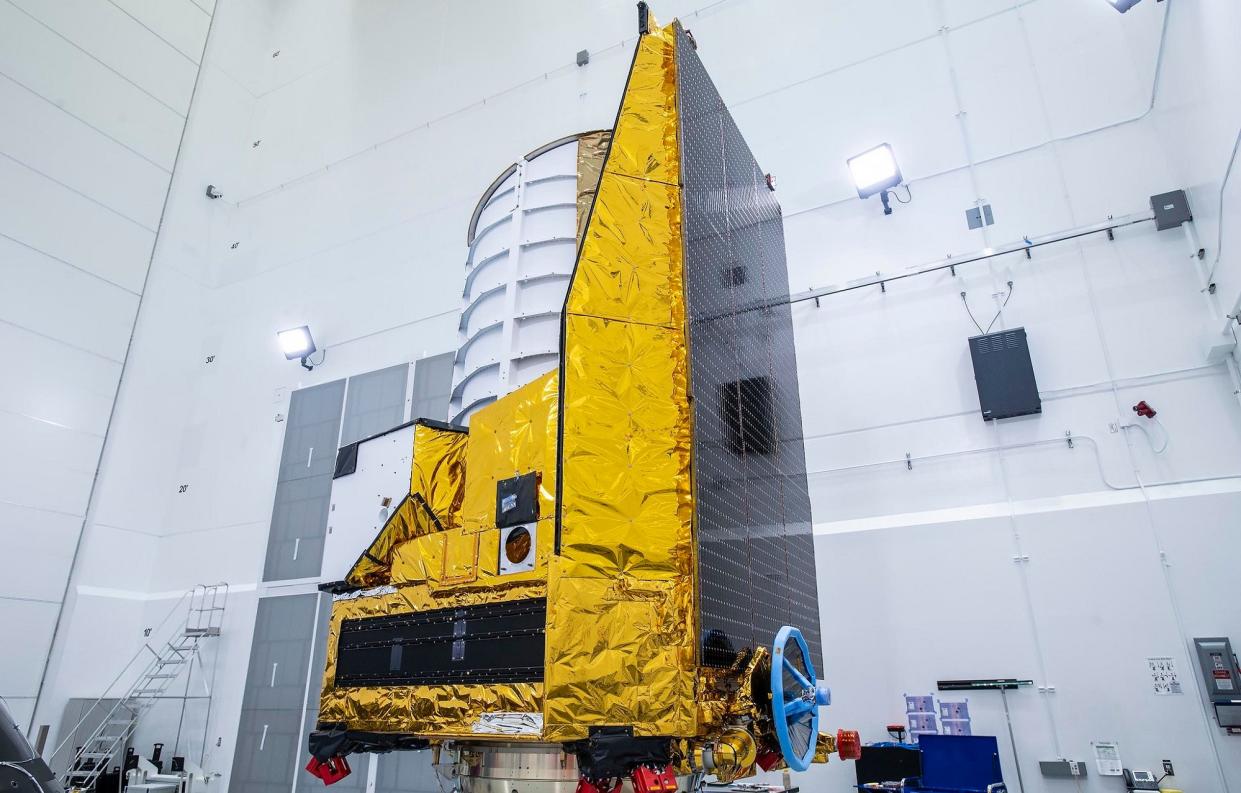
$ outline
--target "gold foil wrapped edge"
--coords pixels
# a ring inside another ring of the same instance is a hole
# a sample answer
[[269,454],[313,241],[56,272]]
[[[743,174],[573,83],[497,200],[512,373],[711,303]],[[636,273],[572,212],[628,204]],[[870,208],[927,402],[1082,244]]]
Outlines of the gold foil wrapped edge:
[[612,130],[603,130],[583,134],[578,138],[576,212],[577,243],[580,246],[595,197],[612,136]]

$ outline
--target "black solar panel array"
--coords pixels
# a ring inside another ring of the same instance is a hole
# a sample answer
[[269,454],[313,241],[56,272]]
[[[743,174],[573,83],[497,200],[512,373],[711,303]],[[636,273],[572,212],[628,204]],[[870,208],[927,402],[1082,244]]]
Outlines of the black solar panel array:
[[677,60],[683,193],[687,310],[689,322],[691,387],[694,413],[694,448],[703,665],[728,666],[742,649],[770,645],[783,624],[800,628],[810,645],[817,672],[823,672],[814,553],[788,281],[780,206],[685,33],[678,25]]

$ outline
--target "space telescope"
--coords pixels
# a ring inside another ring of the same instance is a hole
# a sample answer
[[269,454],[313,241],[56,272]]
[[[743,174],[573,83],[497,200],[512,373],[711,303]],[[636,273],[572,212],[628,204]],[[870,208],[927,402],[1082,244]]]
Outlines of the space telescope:
[[[428,749],[465,793],[598,793],[696,790],[707,775],[728,783],[774,768],[802,770],[834,753],[854,757],[857,733],[820,733],[819,707],[826,705],[812,531],[780,205],[696,54],[697,43],[678,21],[660,28],[641,2],[639,36],[614,129],[558,142],[576,157],[576,232],[568,237],[573,255],[564,270],[532,274],[515,265],[515,252],[476,257],[479,217],[539,181],[506,171],[474,213],[452,422],[422,419],[340,450],[333,490],[334,521],[373,511],[376,488],[362,474],[399,479],[398,499],[385,496],[378,531],[340,582],[323,585],[333,596],[321,700],[307,769],[329,783],[348,775],[350,753]],[[551,347],[467,365],[487,334],[509,342],[542,315],[523,306],[519,287],[558,287]],[[505,276],[481,290],[477,275],[490,261]],[[480,326],[478,303],[490,300],[503,317]]]

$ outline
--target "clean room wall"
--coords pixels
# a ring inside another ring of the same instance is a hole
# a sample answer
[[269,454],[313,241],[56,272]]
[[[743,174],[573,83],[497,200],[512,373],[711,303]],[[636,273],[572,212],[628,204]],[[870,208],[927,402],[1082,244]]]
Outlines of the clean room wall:
[[[177,175],[159,226],[160,232],[140,314],[136,319],[128,366],[119,388],[118,405],[100,460],[100,469],[48,671],[46,685],[33,726],[52,725],[50,746],[56,746],[63,703],[71,696],[98,697],[145,642],[144,630],[160,623],[183,592],[196,583],[221,579],[199,577],[199,570],[180,557],[175,587],[160,589],[160,538],[167,528],[158,509],[165,495],[158,473],[193,463],[198,453],[183,424],[194,401],[202,336],[203,284],[188,266],[202,241],[197,217],[183,211],[187,202],[205,201],[206,182],[187,183],[181,174],[197,159],[232,150],[228,136],[211,129],[196,137],[199,113],[240,135],[253,98],[229,74],[245,72],[255,48],[250,38],[268,31],[266,10],[237,3],[230,10],[230,33],[216,36],[219,20],[212,0],[155,3],[120,0],[98,5],[130,15],[172,46],[184,50],[189,32],[201,28],[196,59],[207,65],[194,93],[193,110],[177,160]],[[106,240],[83,234],[80,245],[98,244],[101,256],[110,253]],[[124,121],[134,113],[125,104],[104,105]],[[82,70],[48,67],[47,74],[81,75]],[[85,297],[81,302],[65,301],[79,313],[92,309]],[[222,651],[220,669],[226,669],[234,655]],[[238,647],[243,671],[249,643]],[[93,102],[100,98],[85,86],[80,92]],[[87,293],[79,286],[66,294],[76,297]],[[112,506],[131,503],[133,509],[122,512]],[[245,602],[247,587],[233,598]],[[225,635],[220,648],[228,648],[231,637]],[[205,78],[209,68],[216,79]],[[175,139],[169,151],[178,152]]]
[[[1204,359],[1201,326],[1210,313],[1184,237],[1145,224],[1012,257],[797,305],[794,310],[817,541],[828,678],[837,695],[826,721],[879,739],[907,693],[925,693],[940,677],[1018,674],[1057,691],[1014,696],[1014,727],[1027,790],[1053,790],[1034,762],[1060,754],[1088,760],[1089,740],[1119,739],[1127,760],[1143,766],[1172,758],[1184,788],[1219,789],[1212,741],[1195,694],[1155,700],[1141,684],[1146,655],[1178,655],[1188,685],[1187,636],[1241,632],[1238,616],[1219,605],[1232,595],[1203,547],[1233,548],[1241,429],[1230,371]],[[504,5],[481,3],[312,5],[222,1],[138,336],[97,500],[68,636],[55,668],[55,696],[89,696],[98,680],[74,649],[118,603],[142,603],[148,615],[195,581],[226,579],[244,590],[260,580],[290,391],[453,349],[466,224],[477,197],[503,167],[543,141],[612,123],[635,30],[631,3]],[[1211,178],[1222,182],[1229,120],[1203,106],[1182,120],[1173,75],[1209,72],[1233,63],[1227,46],[1199,47],[1193,31],[1226,27],[1233,12],[1221,5],[1145,1],[1122,17],[1100,0],[723,3],[656,4],[661,20],[680,13],[758,160],[778,178],[794,292],[1146,210],[1151,193],[1189,186],[1197,215]],[[996,327],[1027,327],[1044,404],[1043,416],[990,425],[980,421],[965,339],[977,332],[961,305],[961,290],[985,327],[1012,279],[1014,292]],[[208,743],[210,768],[230,769],[256,600],[243,593],[231,610]],[[843,160],[882,140],[894,145],[913,195],[889,217],[853,192]],[[327,358],[311,373],[280,357],[274,331],[309,322]],[[1170,437],[1160,456],[1138,430],[1121,430],[1138,398],[1152,402]],[[963,214],[981,198],[994,205],[996,226],[969,232]],[[1003,733],[1001,715],[979,694],[977,732]],[[816,772],[821,783],[842,786],[852,770],[841,763]],[[1154,112],[1150,112],[1165,14],[1171,14]],[[1194,144],[1215,153],[1190,166],[1176,153]],[[1235,479],[1197,485],[1156,484],[1208,476]],[[137,527],[155,536],[130,539],[109,527]],[[1225,105],[1230,90],[1222,79],[1209,95]],[[1091,776],[1079,789],[1106,790],[1109,781]],[[204,184],[220,185],[225,198],[207,202]],[[572,65],[581,48],[593,52],[588,67]],[[109,669],[107,646],[90,663]],[[999,454],[988,447],[1038,443]],[[1016,781],[1004,739],[1006,778]],[[938,596],[918,605],[924,584]]]
[[[1195,57],[1169,60],[1154,120],[1170,160],[1175,163],[1191,194],[1199,233],[1208,255],[1204,258],[1204,280],[1216,283],[1217,296],[1211,328],[1216,331],[1226,323],[1225,314],[1241,314],[1241,259],[1235,241],[1241,230],[1237,208],[1241,197],[1241,185],[1235,175],[1241,132],[1241,56],[1235,44],[1237,31],[1241,29],[1241,7],[1225,0],[1209,0],[1195,13],[1178,15],[1169,27],[1170,46],[1192,51]],[[1229,334],[1234,340],[1237,329],[1234,322]]]
[[155,240],[210,23],[210,8],[187,2],[14,0],[0,4],[0,285],[0,348],[6,365],[0,391],[0,559],[6,560],[0,587],[0,622],[23,649],[0,657],[0,691],[23,728],[28,726],[84,519]]

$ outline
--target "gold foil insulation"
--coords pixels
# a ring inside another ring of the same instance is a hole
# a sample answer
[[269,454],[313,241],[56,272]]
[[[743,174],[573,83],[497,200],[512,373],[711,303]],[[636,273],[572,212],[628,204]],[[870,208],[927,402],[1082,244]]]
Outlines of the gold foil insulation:
[[570,315],[566,321],[565,402],[560,573],[571,577],[594,576],[604,577],[631,576],[641,579],[678,579],[693,575],[693,545],[690,527],[692,515],[689,487],[689,420],[686,392],[685,348],[682,332],[672,328]]
[[403,545],[419,537],[430,535],[445,528],[459,525],[460,506],[464,496],[465,472],[466,433],[416,423],[414,430],[413,455],[410,492],[392,513],[373,542],[360,557],[346,577],[346,582],[357,587],[371,587],[390,582],[394,556]]
[[[347,723],[350,730],[411,734],[442,739],[455,738],[478,738],[473,726],[485,715],[499,712],[540,713],[544,685],[540,683],[480,684],[356,688],[324,694],[319,719],[326,722]],[[505,735],[504,740],[537,740],[539,736]]]
[[[544,715],[546,740],[563,741],[584,738],[590,725],[630,725],[638,735],[694,735],[697,731],[694,710],[693,646],[684,639],[686,608],[692,605],[684,588],[671,581],[636,581],[557,577],[554,564],[549,594],[547,693]],[[551,597],[558,599],[555,608],[550,605]]]
[[826,733],[818,733],[816,740],[816,749],[813,758],[814,763],[824,764],[829,762],[830,756],[837,751],[836,740],[834,736]]
[[401,545],[420,535],[429,534],[437,529],[425,507],[411,496],[407,496],[390,516],[379,534],[355,564],[345,579],[348,584],[359,587],[375,587],[390,582],[393,555]]
[[472,416],[467,451],[470,473],[465,488],[462,524],[467,531],[496,530],[496,486],[499,481],[534,471],[539,474],[539,513],[541,521],[554,517],[556,484],[556,436],[558,420],[558,372],[551,372],[482,408]]
[[563,428],[561,456],[560,547],[549,568],[545,718],[545,739],[559,741],[585,739],[591,726],[626,725],[638,735],[693,735],[697,734],[694,560],[690,477],[690,415],[688,410],[674,32],[671,26],[641,36],[566,303],[563,361]]
[[[423,585],[432,590],[458,594],[461,587],[517,586],[546,581],[546,567],[554,542],[554,506],[558,373],[553,371],[476,412],[469,434],[420,425],[416,426],[410,496],[401,502],[372,544],[351,570],[346,582],[359,587]],[[499,576],[500,532],[494,523],[496,482],[530,470],[540,474],[540,517],[535,534],[536,563],[534,570]],[[465,476],[468,457],[470,477]],[[488,602],[482,597],[472,602]]]
[[611,129],[582,134],[578,139],[576,211],[576,238],[579,245],[583,238],[586,224],[594,201],[601,175],[603,163],[608,151],[612,135]]
[[[328,651],[318,721],[345,724],[352,730],[388,732],[446,738],[473,736],[473,724],[484,714],[499,712],[539,713],[542,708],[543,684],[537,683],[487,684],[463,684],[424,686],[335,687],[336,653],[341,623],[347,619],[410,613],[442,608],[536,597],[541,592],[505,589],[435,593],[425,586],[400,586],[394,591],[366,591],[334,600],[328,632]],[[532,739],[538,736],[505,736],[506,740]]]
[[[483,408],[473,416],[469,434],[417,425],[415,433],[410,495],[400,505],[350,573],[348,582],[356,586],[378,587],[335,599],[327,637],[327,657],[319,716],[321,722],[343,724],[354,730],[393,732],[443,738],[476,736],[475,725],[484,714],[510,713],[542,714],[543,683],[336,687],[334,682],[340,627],[345,619],[404,614],[545,596],[548,559],[553,553],[558,372],[552,372]],[[500,530],[495,527],[495,494],[497,481],[532,470],[541,473],[540,518],[535,536],[536,563],[533,570],[499,576]],[[505,735],[506,740],[538,740],[537,735]]]
[[745,720],[757,726],[756,733],[765,732],[763,722],[767,719],[768,703],[755,703],[753,696],[754,689],[752,682],[756,675],[770,676],[769,652],[764,648],[760,648],[748,657],[743,657],[730,669],[705,668],[700,671],[698,694],[699,725],[701,733],[719,733],[738,720]]
[[607,158],[605,171],[614,174],[679,186],[680,156],[678,138],[677,96],[674,23],[661,28],[651,22],[650,33],[640,37],[613,134],[612,145]]
[[453,528],[459,525],[461,508],[465,493],[467,445],[468,435],[463,431],[441,429],[419,423],[415,428],[413,463],[411,473],[411,493],[420,493],[430,509],[445,528]]

